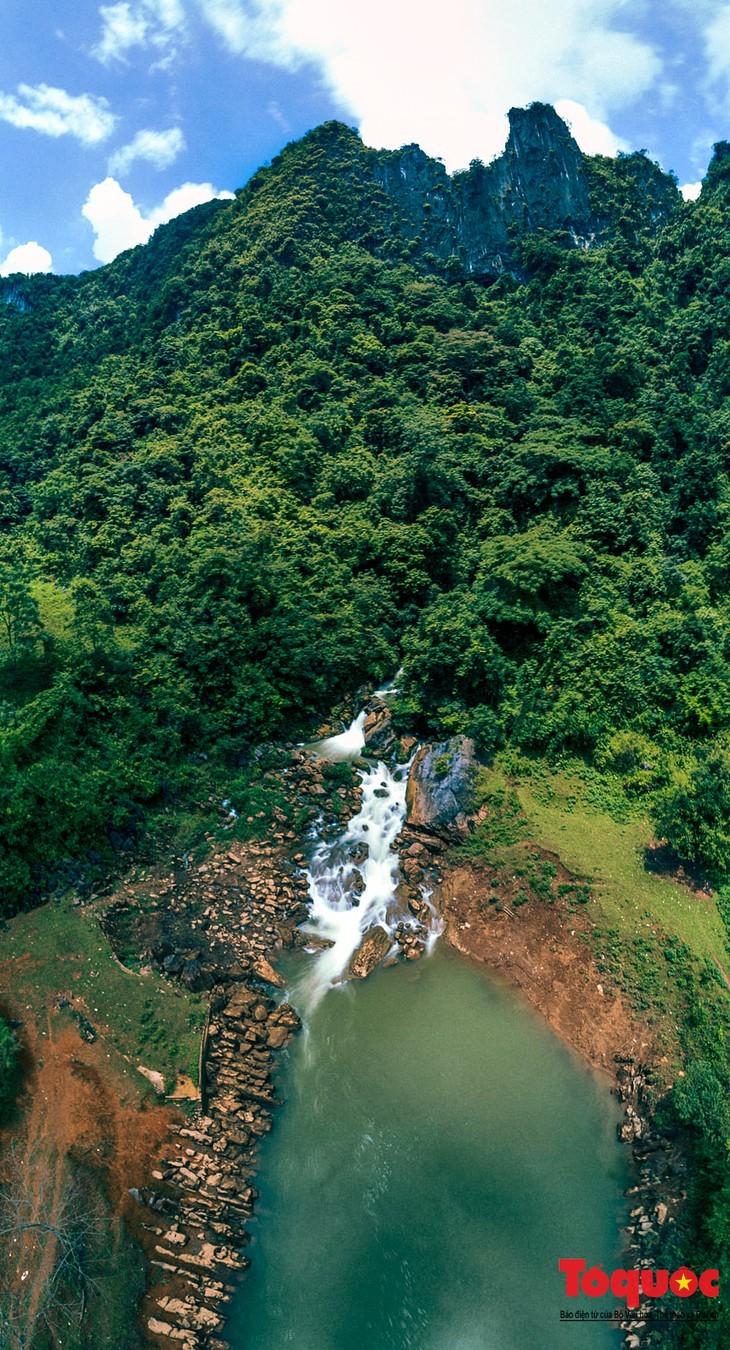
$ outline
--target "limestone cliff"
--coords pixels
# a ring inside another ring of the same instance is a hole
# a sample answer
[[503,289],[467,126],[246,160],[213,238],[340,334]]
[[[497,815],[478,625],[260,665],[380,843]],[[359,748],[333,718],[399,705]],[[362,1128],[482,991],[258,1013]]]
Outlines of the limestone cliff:
[[[412,253],[456,272],[482,278],[520,269],[517,248],[520,238],[538,230],[562,232],[567,245],[587,247],[611,235],[614,224],[610,200],[588,158],[583,155],[568,128],[552,106],[538,103],[509,112],[510,132],[504,153],[487,166],[476,160],[468,171],[449,176],[441,162],[429,158],[416,144],[391,152],[370,152],[373,175],[390,201],[398,231],[413,242]],[[629,157],[631,174],[624,167],[621,176],[636,181],[637,200],[645,199],[644,225],[651,227],[666,219],[681,202],[675,180],[641,154]],[[604,166],[624,163],[604,160]]]

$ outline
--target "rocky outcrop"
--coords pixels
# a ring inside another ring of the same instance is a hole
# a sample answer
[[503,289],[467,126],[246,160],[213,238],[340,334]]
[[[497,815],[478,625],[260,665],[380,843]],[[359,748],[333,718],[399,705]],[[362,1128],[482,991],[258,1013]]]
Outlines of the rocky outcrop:
[[[615,225],[603,194],[596,190],[595,176],[567,126],[551,105],[537,103],[509,112],[510,133],[504,153],[487,165],[475,160],[468,171],[450,177],[441,163],[428,157],[416,144],[391,152],[372,152],[373,173],[394,207],[400,233],[412,240],[412,253],[437,266],[478,278],[497,276],[506,271],[520,274],[519,240],[538,230],[562,233],[566,244],[586,248],[610,235]],[[681,202],[675,180],[639,153],[621,165],[624,193],[628,191],[647,230],[665,222]]]
[[406,797],[409,826],[414,830],[430,832],[447,839],[467,832],[475,776],[478,768],[473,742],[464,736],[458,736],[445,743],[424,746],[417,752],[410,770]]
[[244,1250],[250,1238],[244,1224],[251,1215],[258,1194],[252,1183],[257,1141],[270,1130],[274,1111],[280,1105],[272,1081],[273,1058],[299,1027],[299,1018],[287,1003],[278,1004],[245,982],[214,994],[207,1038],[208,1051],[204,1068],[209,1112],[183,1127],[172,1127],[175,1144],[152,1175],[159,1188],[133,1190],[133,1198],[150,1212],[143,1225],[154,1241],[151,1266],[154,1281],[146,1306],[146,1326],[152,1338],[161,1343],[175,1343],[189,1350],[223,1345],[220,1336],[235,1276],[249,1264]]
[[347,981],[353,979],[365,979],[384,960],[392,945],[392,939],[384,929],[378,926],[371,929],[366,932],[359,946],[352,956],[342,976],[342,981]]
[[366,718],[363,727],[363,734],[367,751],[370,755],[386,758],[395,750],[396,738],[392,728],[390,711],[385,703],[376,696],[371,699],[365,708]]
[[[627,1253],[626,1266],[663,1265],[661,1253],[665,1244],[663,1230],[677,1221],[687,1200],[688,1188],[688,1164],[680,1141],[671,1137],[657,1122],[652,1105],[652,1069],[626,1053],[615,1056],[615,1093],[624,1110],[624,1120],[617,1127],[618,1138],[631,1149],[635,1182],[625,1193],[631,1207],[625,1228]],[[659,1348],[665,1344],[663,1326],[652,1326],[652,1317],[661,1318],[662,1305],[642,1297],[641,1305],[621,1322],[621,1329],[625,1334],[624,1345],[630,1350],[652,1346]]]

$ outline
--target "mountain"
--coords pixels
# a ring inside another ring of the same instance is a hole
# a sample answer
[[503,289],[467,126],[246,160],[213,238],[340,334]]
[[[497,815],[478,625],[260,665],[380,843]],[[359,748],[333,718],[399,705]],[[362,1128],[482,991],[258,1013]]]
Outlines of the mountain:
[[[682,205],[675,177],[664,172],[642,152],[610,158],[583,156],[568,127],[550,105],[537,103],[509,112],[510,133],[504,153],[487,166],[476,160],[468,171],[449,176],[440,160],[431,159],[415,144],[391,152],[365,148],[355,131],[338,122],[328,122],[289,146],[266,168],[254,175],[233,206],[216,201],[195,209],[158,230],[151,242],[132,253],[145,276],[202,241],[212,220],[224,233],[232,229],[231,216],[245,214],[250,240],[261,237],[272,243],[277,224],[281,229],[280,247],[295,257],[298,244],[316,229],[326,238],[343,223],[347,238],[358,237],[377,254],[408,257],[437,270],[488,281],[508,270],[520,274],[519,241],[535,231],[556,232],[566,244],[586,248],[606,241],[619,230],[629,210],[635,232],[653,231],[674,217]],[[15,276],[0,285],[6,304],[23,309],[38,288],[56,290],[75,282],[70,278],[28,282]],[[288,193],[290,177],[296,177],[304,203],[285,220],[277,206],[277,196]],[[121,271],[133,283],[137,268],[126,261],[101,270],[108,279]]]
[[[338,701],[403,669],[393,712],[396,731],[440,743],[465,734],[505,788],[487,788],[471,848],[487,867],[516,836],[513,784],[528,781],[537,812],[560,799],[567,828],[576,783],[591,849],[591,811],[601,811],[632,870],[620,934],[598,900],[602,963],[638,1016],[681,1037],[684,1057],[667,1118],[686,1134],[696,1165],[685,1227],[667,1223],[669,1254],[660,1265],[716,1268],[729,1231],[726,1191],[728,1070],[720,923],[730,926],[730,145],[719,143],[698,202],[682,203],[674,181],[642,154],[586,158],[550,107],[512,111],[509,143],[500,159],[452,176],[415,146],[389,153],[364,147],[352,129],[330,122],[284,150],[229,202],[208,203],[158,229],[149,243],[82,277],[9,277],[0,287],[0,920],[71,889],[87,896],[134,857],[201,858],[200,849],[280,819],[274,739],[306,740]],[[654,831],[679,878],[695,881],[664,926],[645,913],[638,852],[622,831],[626,821]],[[713,948],[689,946],[696,906],[712,917]],[[533,848],[520,855],[536,886],[558,870]],[[700,1346],[703,1330],[689,1320],[670,1332],[682,1346]],[[558,890],[585,904],[587,887],[561,871]]]
[[[501,158],[452,176],[415,146],[392,152],[367,149],[352,129],[329,122],[287,148],[229,202],[210,202],[159,228],[149,243],[82,277],[11,277],[1,284],[0,343],[3,785],[8,834],[0,849],[0,875],[8,907],[41,892],[88,850],[103,860],[169,794],[187,791],[198,761],[236,767],[257,740],[307,725],[362,679],[381,679],[406,661],[402,720],[421,731],[470,733],[486,754],[505,742],[535,754],[579,753],[594,763],[657,763],[645,786],[649,796],[681,772],[697,773],[730,724],[730,690],[724,666],[727,343],[727,145],[719,145],[699,203],[682,203],[674,180],[640,153],[612,159],[584,157],[554,109],[538,104],[510,113],[510,139]],[[705,858],[710,845],[698,825],[689,847]],[[616,735],[644,748],[618,755]]]

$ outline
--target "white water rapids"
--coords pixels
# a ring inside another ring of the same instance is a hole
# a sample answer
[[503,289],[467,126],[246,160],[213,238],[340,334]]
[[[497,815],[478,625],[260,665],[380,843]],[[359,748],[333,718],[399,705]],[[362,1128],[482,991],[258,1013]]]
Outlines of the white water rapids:
[[[334,842],[322,838],[316,825],[313,832],[317,841],[308,871],[310,916],[302,930],[332,943],[318,953],[298,990],[311,1011],[329,988],[340,979],[367,931],[378,925],[391,936],[399,921],[416,926],[409,912],[398,902],[396,894],[399,878],[399,857],[393,847],[406,816],[406,792],[409,764],[391,768],[382,761],[361,770],[362,806]],[[357,758],[364,746],[363,728],[366,713],[361,713],[342,734],[308,745],[308,749],[336,763]],[[441,920],[430,901],[430,892],[421,891],[432,915],[427,944],[428,951],[441,931]]]

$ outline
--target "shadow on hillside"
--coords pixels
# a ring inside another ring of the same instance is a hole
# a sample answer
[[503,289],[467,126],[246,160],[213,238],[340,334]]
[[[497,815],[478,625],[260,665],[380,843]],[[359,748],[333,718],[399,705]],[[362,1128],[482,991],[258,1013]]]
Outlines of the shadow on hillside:
[[706,875],[700,867],[682,858],[667,843],[657,843],[647,847],[644,851],[644,864],[647,870],[654,874],[673,880],[679,884],[683,885],[696,894],[712,895],[712,888]]

